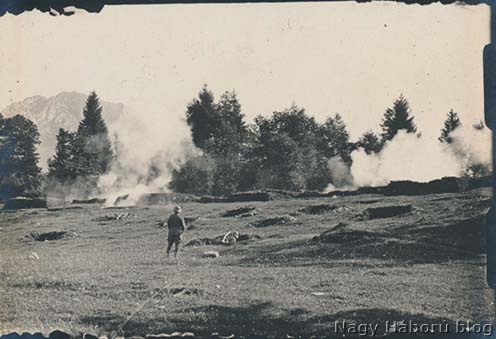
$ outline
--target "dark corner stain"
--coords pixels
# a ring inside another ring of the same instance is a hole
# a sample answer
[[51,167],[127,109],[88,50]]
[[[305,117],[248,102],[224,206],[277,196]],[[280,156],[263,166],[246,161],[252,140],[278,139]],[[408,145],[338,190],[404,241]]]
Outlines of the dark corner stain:
[[[215,3],[231,3],[284,2],[306,2],[306,0],[300,1],[266,0],[205,0],[201,1],[197,0],[0,0],[0,17],[8,13],[18,15],[26,11],[38,10],[45,13],[56,16],[60,15],[69,16],[75,12],[64,8],[68,7],[74,7],[92,13],[99,13],[105,5],[167,4]],[[492,0],[389,0],[392,2],[396,2],[408,4],[417,4],[426,5],[434,3],[467,5],[490,4]],[[331,2],[353,1],[360,3],[372,2],[374,0],[309,0],[307,1]]]

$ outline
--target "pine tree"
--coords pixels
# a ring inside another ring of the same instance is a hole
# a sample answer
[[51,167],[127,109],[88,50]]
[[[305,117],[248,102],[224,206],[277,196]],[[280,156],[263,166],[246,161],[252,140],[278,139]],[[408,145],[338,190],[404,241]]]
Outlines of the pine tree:
[[5,119],[0,116],[0,199],[5,199],[16,196],[29,195],[38,195],[41,183],[41,170],[38,166],[39,155],[36,150],[36,146],[40,143],[38,130],[36,125],[30,120],[20,115],[16,115]]
[[417,130],[415,125],[413,121],[414,117],[411,114],[409,104],[404,96],[400,94],[400,96],[394,103],[392,108],[388,108],[385,113],[381,125],[383,132],[381,136],[383,142],[390,140],[396,135],[399,130],[406,130],[407,133],[415,133]]
[[111,143],[109,137],[107,128],[102,115],[102,108],[97,95],[93,90],[88,97],[83,113],[83,120],[80,122],[77,133],[77,137],[82,141],[83,149],[77,149],[81,153],[74,156],[90,155],[90,159],[85,160],[80,158],[81,162],[90,164],[86,170],[88,175],[98,175],[107,172],[113,158],[113,153]]
[[449,136],[451,132],[458,128],[461,124],[460,118],[459,118],[458,114],[451,109],[447,115],[447,117],[445,121],[444,122],[444,126],[442,130],[441,131],[441,136],[437,139],[441,142],[444,143],[448,143],[448,144],[452,142],[452,138]]
[[187,107],[186,114],[187,122],[191,129],[194,144],[199,148],[204,150],[208,141],[212,136],[215,125],[219,123],[215,113],[215,106],[213,93],[207,89],[207,85],[204,85],[198,96],[198,99],[195,98]]
[[343,120],[340,114],[336,113],[334,118],[328,118],[323,125],[321,131],[321,140],[323,144],[323,154],[329,159],[338,156],[348,165],[352,164],[350,154],[351,146],[349,142],[349,134],[347,131],[346,125]]
[[48,164],[49,168],[48,176],[57,180],[58,181],[63,183],[76,178],[75,167],[75,151],[74,147],[76,135],[73,133],[69,132],[62,128],[60,128],[57,137],[56,151],[54,157],[50,159]]
[[370,130],[367,130],[358,141],[356,146],[359,147],[363,148],[363,150],[367,153],[365,154],[379,153],[381,150],[383,145],[382,144],[379,138],[375,133]]

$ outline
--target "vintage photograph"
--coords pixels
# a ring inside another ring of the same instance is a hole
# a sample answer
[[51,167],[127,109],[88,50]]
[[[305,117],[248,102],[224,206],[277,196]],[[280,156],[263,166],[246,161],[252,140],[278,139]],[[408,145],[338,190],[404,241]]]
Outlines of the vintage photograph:
[[130,5],[106,6],[97,14],[71,7],[64,12],[31,10],[19,15],[7,13],[0,17],[0,315],[1,338],[99,339],[222,338],[362,337],[415,335],[480,338],[495,335],[495,295],[486,282],[486,216],[492,204],[491,130],[484,124],[483,49],[490,41],[490,6],[455,4],[410,5],[392,2],[299,2],[285,3]]

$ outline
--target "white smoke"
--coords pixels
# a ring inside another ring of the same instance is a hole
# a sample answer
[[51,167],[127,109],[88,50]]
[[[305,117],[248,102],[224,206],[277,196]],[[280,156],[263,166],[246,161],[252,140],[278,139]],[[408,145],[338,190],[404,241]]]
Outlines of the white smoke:
[[181,114],[167,114],[161,110],[149,111],[145,114],[139,115],[135,109],[136,114],[126,114],[120,119],[108,127],[114,141],[115,159],[112,164],[110,172],[99,179],[98,186],[102,196],[106,198],[108,205],[113,205],[118,197],[128,195],[120,204],[133,205],[140,196],[147,193],[168,192],[167,186],[171,179],[171,171],[182,163],[187,155],[198,152],[193,145],[190,130]]
[[480,164],[489,169],[491,168],[492,160],[492,154],[491,150],[492,140],[492,133],[488,128],[476,129],[471,126],[465,127],[463,125],[456,129],[449,135],[453,140],[450,145],[453,151],[459,158],[465,168],[472,164]]
[[450,134],[453,140],[451,144],[440,143],[437,138],[429,138],[412,134],[402,130],[391,140],[386,143],[382,151],[377,154],[366,154],[362,148],[351,153],[352,161],[351,174],[355,186],[380,186],[396,180],[409,180],[421,182],[425,182],[447,176],[461,176],[470,164],[479,163],[489,167],[491,163],[491,134],[488,129],[478,130],[471,127],[467,128],[460,127]]
[[332,180],[332,184],[329,184],[324,191],[326,193],[334,191],[337,189],[342,190],[348,190],[353,189],[353,178],[350,171],[350,167],[345,164],[341,157],[337,156],[330,159],[327,164]]

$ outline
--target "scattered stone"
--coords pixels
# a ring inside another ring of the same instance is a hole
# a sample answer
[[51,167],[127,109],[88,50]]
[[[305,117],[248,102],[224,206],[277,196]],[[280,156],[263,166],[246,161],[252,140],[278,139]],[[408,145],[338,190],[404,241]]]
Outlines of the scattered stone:
[[25,236],[26,240],[31,241],[48,241],[64,239],[71,238],[75,236],[75,234],[73,233],[68,232],[64,231],[53,231],[42,233],[37,232],[35,231],[36,232],[32,232]]
[[94,218],[93,221],[100,222],[116,220],[119,220],[131,218],[136,218],[136,215],[128,212],[124,212],[120,213],[116,213],[111,215],[107,215],[99,217]]
[[42,208],[47,208],[47,203],[46,199],[36,198],[18,197],[14,197],[16,198],[11,198],[6,201],[3,207],[4,210],[16,210],[21,209]]
[[246,244],[246,243],[261,239],[261,237],[257,235],[240,234],[236,231],[230,231],[225,234],[214,238],[205,238],[193,239],[184,246],[193,246],[216,245],[232,245],[237,243],[241,243]]
[[371,208],[367,208],[364,212],[365,218],[370,220],[374,219],[383,218],[387,218],[405,214],[413,211],[413,206],[410,204],[406,205],[394,205],[378,207]]
[[311,295],[316,296],[323,296],[328,294],[330,293],[324,292],[312,292]]
[[197,239],[194,239],[187,243],[185,246],[195,246],[214,245],[219,245],[223,244],[219,241],[221,240],[215,240],[218,238],[213,239],[209,238],[201,238]]
[[218,258],[220,255],[218,251],[207,251],[203,253],[202,257],[205,258]]
[[186,288],[183,287],[179,288],[173,288],[168,291],[175,296],[188,295],[198,295],[202,294],[203,291],[199,289],[195,288]]
[[28,256],[29,259],[34,260],[39,260],[39,257],[37,253],[35,252],[31,252]]
[[222,214],[222,217],[243,217],[252,216],[256,215],[256,212],[257,208],[253,207],[243,207],[235,209],[229,210]]
[[288,215],[290,216],[277,217],[265,219],[252,223],[251,223],[247,226],[257,227],[255,228],[262,227],[266,227],[276,225],[281,225],[293,222],[296,222],[297,220],[294,216]]

